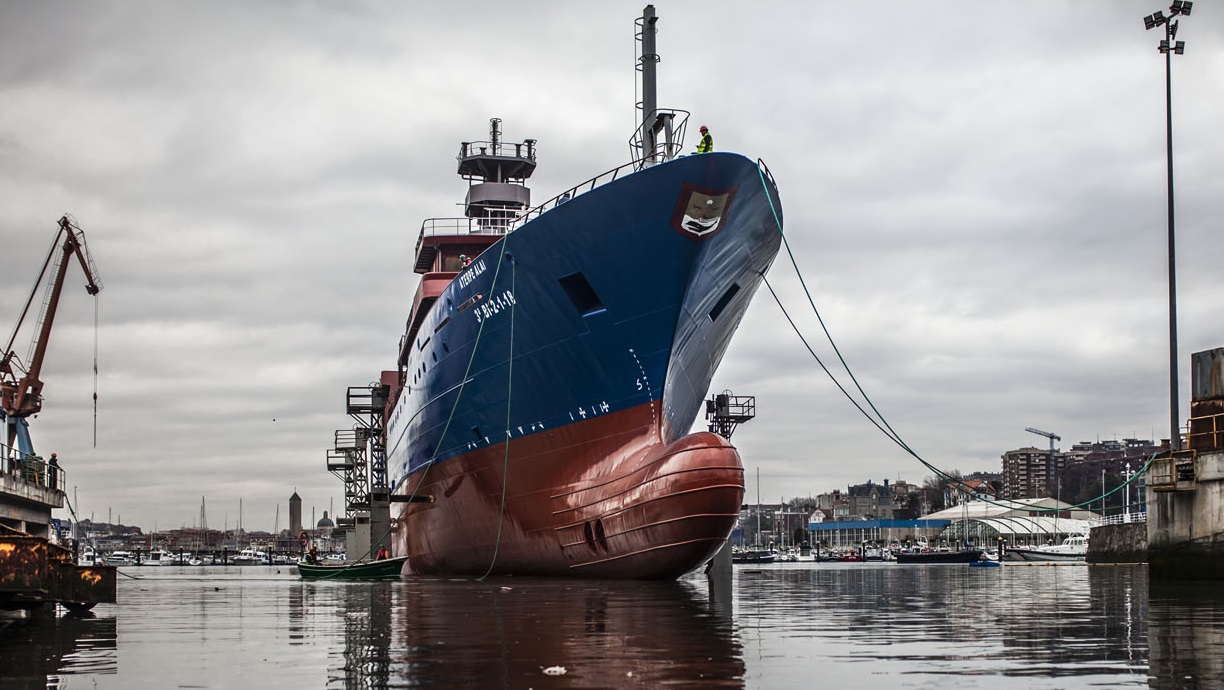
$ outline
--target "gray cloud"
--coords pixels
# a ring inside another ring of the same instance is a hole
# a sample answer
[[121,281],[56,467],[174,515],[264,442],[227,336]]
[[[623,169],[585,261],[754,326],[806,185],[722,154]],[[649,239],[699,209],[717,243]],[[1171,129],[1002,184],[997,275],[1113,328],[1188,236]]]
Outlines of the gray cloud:
[[[625,161],[634,114],[632,22],[641,4],[519,3],[510,15],[488,3],[411,6],[405,3],[42,2],[5,5],[0,29],[0,323],[12,324],[62,212],[71,212],[84,228],[106,285],[100,301],[98,448],[91,448],[93,308],[73,273],[48,355],[46,410],[32,424],[40,449],[60,451],[84,511],[161,528],[193,523],[205,495],[212,526],[234,521],[242,497],[247,527],[271,528],[276,507],[296,488],[318,515],[341,497],[341,484],[323,470],[333,430],[351,425],[343,410],[344,389],[369,382],[391,365],[415,285],[410,256],[423,218],[456,215],[464,184],[453,173],[457,144],[486,136],[489,117],[502,117],[508,139],[538,138],[541,162],[532,190],[540,200]],[[697,9],[660,2],[661,104],[686,108],[713,129],[719,147],[763,158],[781,185],[789,243],[823,317],[859,380],[895,428],[935,464],[960,470],[997,469],[1002,451],[1035,442],[1024,426],[1052,429],[1067,439],[1167,435],[1163,62],[1139,19],[1156,8],[1140,2],[933,4],[883,2],[864,7],[787,2],[756,9],[717,0]],[[759,467],[763,498],[814,493],[870,478],[920,479],[929,473],[879,434],[843,399],[791,333],[772,297],[761,291],[712,386],[758,396],[760,417],[736,433],[753,495]],[[1189,353],[1222,344],[1214,327],[1224,143],[1215,133],[1224,107],[1211,96],[1224,66],[1224,23],[1203,3],[1181,30],[1189,48],[1174,71],[1182,398],[1188,398]],[[785,255],[768,276],[825,361],[835,363]]]

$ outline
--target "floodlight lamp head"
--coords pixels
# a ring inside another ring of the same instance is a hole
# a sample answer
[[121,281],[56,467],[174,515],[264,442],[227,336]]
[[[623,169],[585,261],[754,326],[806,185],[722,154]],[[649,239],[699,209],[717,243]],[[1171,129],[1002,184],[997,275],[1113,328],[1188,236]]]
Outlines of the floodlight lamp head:
[[1160,44],[1158,49],[1160,53],[1168,53],[1170,49],[1169,41],[1165,40],[1161,40]]
[[1155,25],[1159,26],[1165,24],[1168,20],[1164,15],[1162,11],[1157,11],[1152,15]]
[[1153,29],[1156,25],[1151,15],[1144,17],[1144,23],[1147,30]]
[[1174,53],[1178,55],[1184,54],[1184,49],[1185,41],[1177,41],[1174,49]]
[[1168,35],[1170,39],[1175,38],[1178,28],[1178,22],[1170,22],[1168,29]]

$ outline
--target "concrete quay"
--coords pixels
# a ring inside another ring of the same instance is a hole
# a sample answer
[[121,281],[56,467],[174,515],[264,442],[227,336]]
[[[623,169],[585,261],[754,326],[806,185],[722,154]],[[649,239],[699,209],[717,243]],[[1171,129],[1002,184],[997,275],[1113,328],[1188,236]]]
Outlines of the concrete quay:
[[1224,450],[1215,450],[1193,456],[1193,489],[1166,491],[1149,490],[1148,504],[1147,547],[1151,576],[1155,579],[1224,579]]
[[1150,577],[1154,580],[1179,579],[1224,579],[1224,347],[1192,354],[1192,395],[1190,420],[1185,449],[1173,451],[1154,461],[1149,474],[1148,497],[1147,547]]

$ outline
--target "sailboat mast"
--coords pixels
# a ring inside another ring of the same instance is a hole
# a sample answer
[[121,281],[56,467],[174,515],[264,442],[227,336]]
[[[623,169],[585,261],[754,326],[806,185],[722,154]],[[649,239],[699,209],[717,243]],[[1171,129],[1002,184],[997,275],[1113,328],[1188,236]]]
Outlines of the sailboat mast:
[[756,512],[757,516],[756,545],[758,548],[760,545],[761,519],[761,503],[760,492],[759,467],[756,467],[757,500],[757,508]]

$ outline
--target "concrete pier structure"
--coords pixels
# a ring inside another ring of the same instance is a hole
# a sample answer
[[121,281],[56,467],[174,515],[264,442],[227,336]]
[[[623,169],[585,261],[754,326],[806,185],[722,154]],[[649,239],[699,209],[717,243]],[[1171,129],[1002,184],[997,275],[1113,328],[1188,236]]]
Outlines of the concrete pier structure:
[[349,561],[364,560],[372,560],[384,547],[390,552],[390,504],[385,490],[371,493],[370,510],[354,511],[351,518],[351,526],[345,532],[346,555]]
[[6,445],[0,439],[0,525],[43,538],[49,537],[52,511],[63,507],[65,498],[64,488],[67,474],[58,465],[52,466],[39,456],[23,453]]
[[1085,560],[1090,564],[1146,563],[1148,559],[1147,548],[1147,532],[1148,526],[1146,522],[1132,522],[1119,524],[1110,524],[1093,527]]
[[1152,579],[1224,579],[1224,347],[1192,354],[1192,399],[1186,449],[1170,453],[1154,462],[1150,471],[1148,485],[1148,554]]

